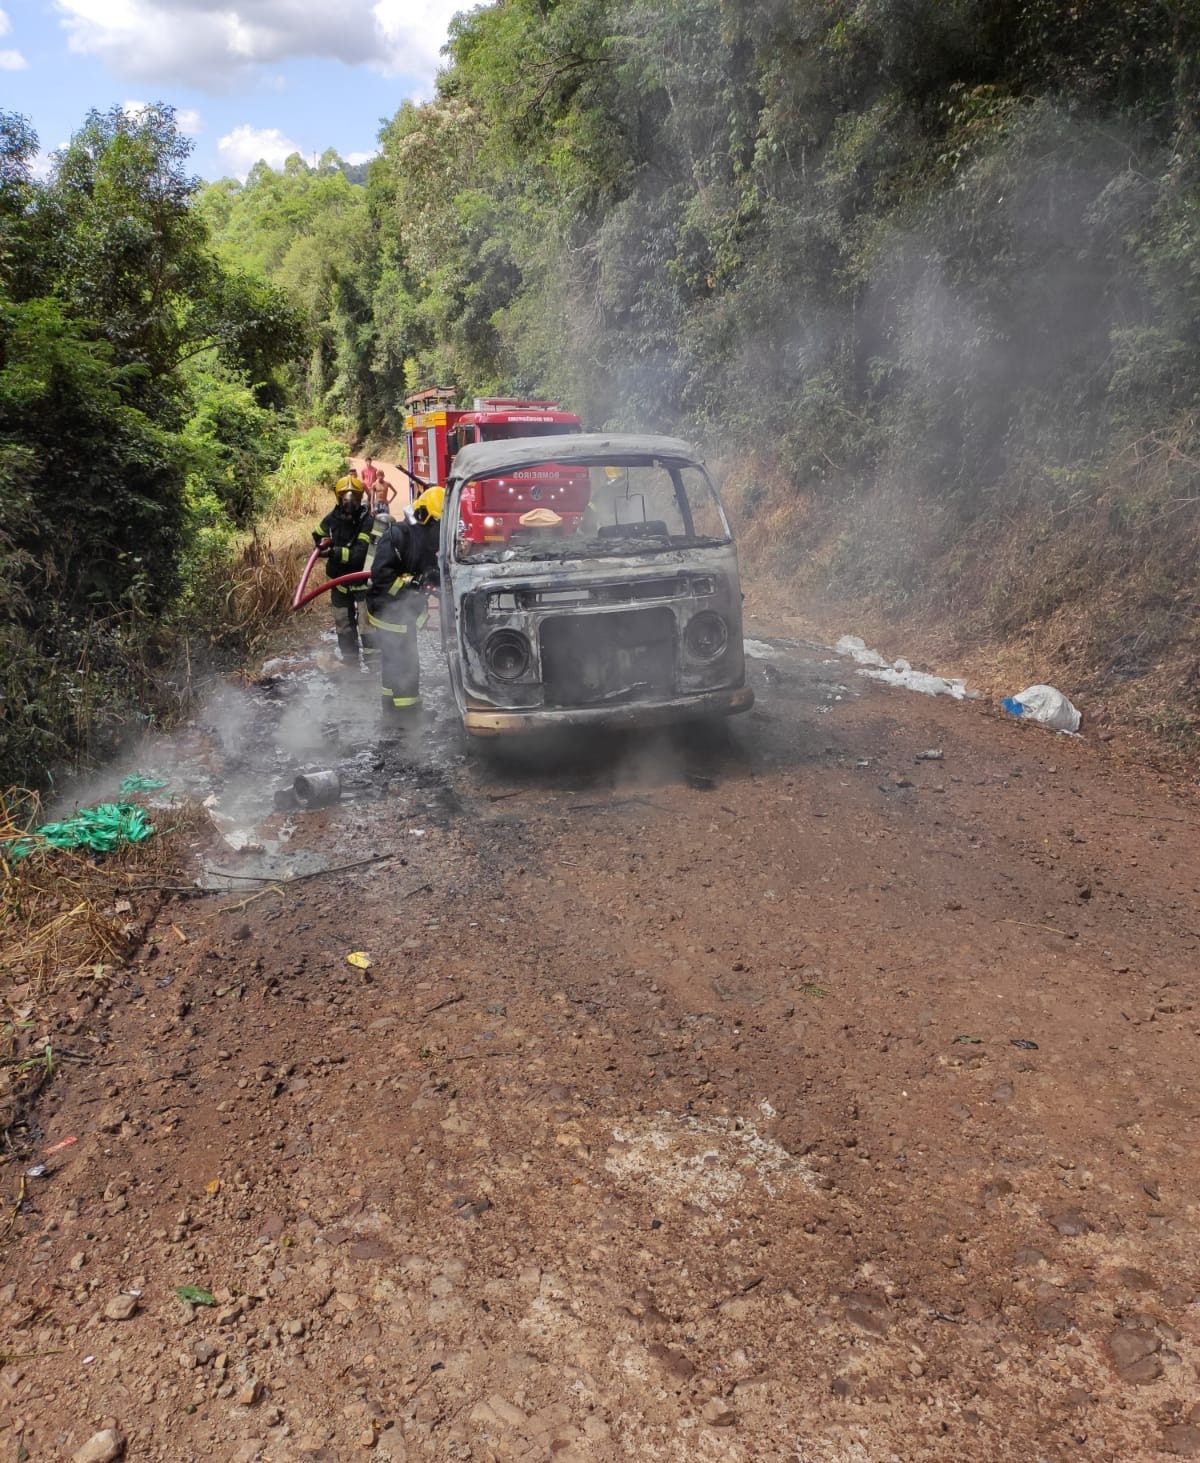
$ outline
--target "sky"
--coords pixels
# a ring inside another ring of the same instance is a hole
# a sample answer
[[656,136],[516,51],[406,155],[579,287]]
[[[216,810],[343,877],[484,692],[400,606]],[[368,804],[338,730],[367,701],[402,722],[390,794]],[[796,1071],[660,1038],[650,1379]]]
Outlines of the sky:
[[64,144],[91,110],[165,102],[175,106],[180,127],[194,139],[193,169],[205,179],[244,175],[261,158],[276,168],[294,151],[313,161],[329,146],[353,163],[373,155],[380,126],[406,100],[430,97],[451,15],[473,7],[472,0],[197,0],[0,0],[0,110],[20,112],[31,120],[45,154]]

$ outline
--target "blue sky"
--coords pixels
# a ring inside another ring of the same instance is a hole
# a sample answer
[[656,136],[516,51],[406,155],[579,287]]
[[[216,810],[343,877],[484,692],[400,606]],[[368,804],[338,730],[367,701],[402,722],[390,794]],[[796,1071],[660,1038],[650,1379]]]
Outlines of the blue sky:
[[450,16],[473,6],[465,0],[229,0],[0,0],[0,108],[29,116],[47,153],[65,142],[91,109],[160,101],[176,106],[182,128],[195,138],[194,169],[207,179],[243,175],[260,158],[277,167],[291,151],[311,158],[332,146],[346,159],[359,162],[374,151],[380,122],[390,117],[404,99],[430,97]]

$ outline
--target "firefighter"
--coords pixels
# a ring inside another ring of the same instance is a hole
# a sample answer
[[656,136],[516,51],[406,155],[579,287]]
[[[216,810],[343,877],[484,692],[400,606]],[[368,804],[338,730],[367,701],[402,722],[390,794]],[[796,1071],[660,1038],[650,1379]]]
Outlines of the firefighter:
[[412,522],[402,518],[387,524],[375,548],[367,603],[368,617],[381,658],[383,712],[389,720],[415,719],[421,709],[417,632],[429,619],[424,591],[437,583],[438,544],[445,492],[441,486],[426,489],[413,505]]
[[[364,570],[370,542],[370,531],[373,520],[370,510],[363,502],[364,484],[353,473],[339,479],[335,485],[336,505],[313,531],[314,543],[319,547],[326,546],[326,578],[336,578]],[[369,587],[366,581],[355,584],[335,587],[329,591],[340,652],[345,662],[357,662],[359,638],[359,605]],[[364,626],[361,631],[365,648],[369,639]]]

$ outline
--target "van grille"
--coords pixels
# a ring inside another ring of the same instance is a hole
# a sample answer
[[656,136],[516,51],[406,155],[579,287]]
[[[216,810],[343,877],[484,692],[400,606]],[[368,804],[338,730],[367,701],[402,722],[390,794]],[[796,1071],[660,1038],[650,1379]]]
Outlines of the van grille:
[[650,698],[674,691],[676,656],[676,619],[668,607],[633,611],[556,616],[544,619],[539,630],[545,705],[561,707],[618,704]]
[[546,608],[550,609],[587,605],[614,605],[639,601],[672,599],[696,595],[707,595],[713,592],[712,577],[694,577],[680,574],[665,577],[599,584],[578,584],[567,587],[519,587],[512,589],[494,590],[489,594],[488,607],[492,613],[508,613]]

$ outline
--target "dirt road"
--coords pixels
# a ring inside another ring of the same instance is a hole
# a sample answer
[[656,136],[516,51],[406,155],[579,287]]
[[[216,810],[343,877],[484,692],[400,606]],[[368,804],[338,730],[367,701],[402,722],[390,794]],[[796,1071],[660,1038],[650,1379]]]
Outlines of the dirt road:
[[[818,649],[757,632],[756,709],[722,736],[609,738],[496,764],[461,744],[442,689],[421,743],[379,739],[372,678],[333,668],[327,645],[276,661],[249,692],[233,686],[194,726],[154,753],[180,786],[216,788],[225,831],[264,850],[198,850],[207,867],[280,877],[387,852],[387,861],[294,884],[173,902],[135,969],[96,1004],[81,990],[70,1046],[93,1055],[52,1086],[40,1112],[42,1144],[78,1134],[29,1188],[2,1257],[0,1443],[4,1458],[67,1459],[98,1429],[118,1429],[132,1459],[354,1459],[1115,1460],[1200,1455],[1196,950],[1197,836],[1193,795],[1121,763],[1111,748],[1001,721],[980,707],[876,687]],[[273,814],[271,789],[320,760],[340,765],[351,796],[325,813]],[[217,1303],[185,1305],[174,1291],[194,1284]],[[1,1168],[7,1214],[19,1169]]]

